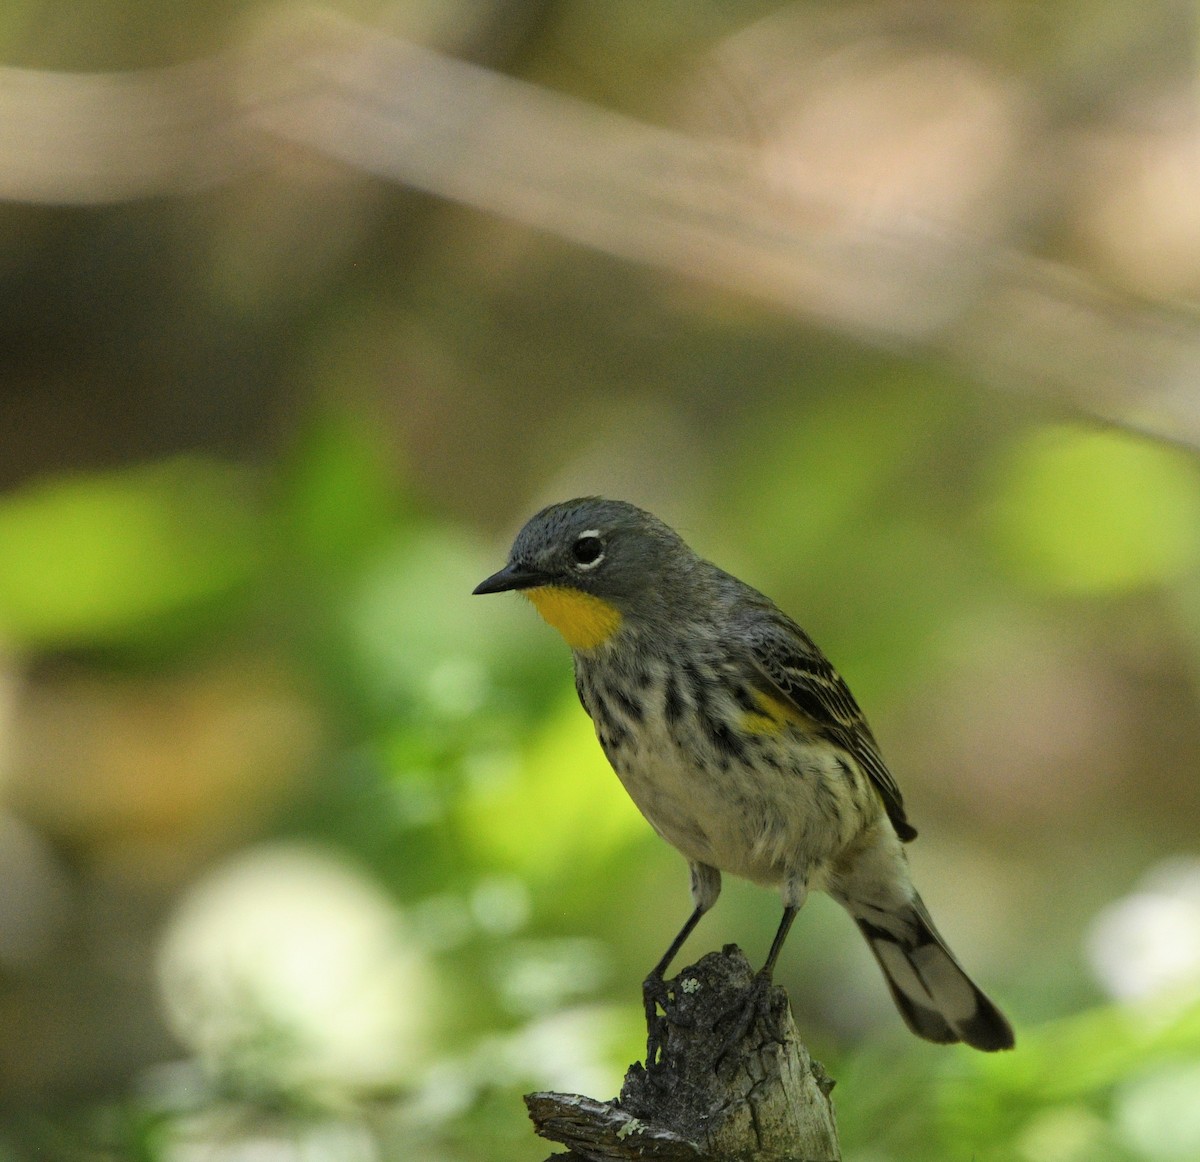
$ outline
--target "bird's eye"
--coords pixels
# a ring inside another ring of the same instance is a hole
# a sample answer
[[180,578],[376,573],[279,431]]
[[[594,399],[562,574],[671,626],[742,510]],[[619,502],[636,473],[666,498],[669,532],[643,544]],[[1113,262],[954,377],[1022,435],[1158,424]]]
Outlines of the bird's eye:
[[599,563],[604,554],[602,542],[597,535],[585,532],[579,536],[571,548],[571,555],[574,562],[582,568],[591,568]]

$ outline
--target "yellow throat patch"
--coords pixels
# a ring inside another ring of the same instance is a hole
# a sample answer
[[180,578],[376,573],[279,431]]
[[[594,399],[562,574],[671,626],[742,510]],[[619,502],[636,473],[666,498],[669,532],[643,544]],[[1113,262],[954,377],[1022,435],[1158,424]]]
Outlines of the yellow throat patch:
[[622,614],[615,606],[595,596],[570,588],[555,586],[541,586],[521,591],[534,605],[543,619],[557,630],[572,649],[589,649],[601,645],[616,632],[622,622]]

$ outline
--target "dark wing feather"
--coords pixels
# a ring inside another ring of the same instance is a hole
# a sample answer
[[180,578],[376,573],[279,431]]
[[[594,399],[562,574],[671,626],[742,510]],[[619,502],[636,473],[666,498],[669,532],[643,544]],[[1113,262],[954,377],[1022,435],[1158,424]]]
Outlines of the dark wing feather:
[[899,838],[907,843],[918,834],[907,820],[900,790],[878,751],[877,744],[861,710],[842,677],[807,634],[773,607],[768,618],[759,617],[745,628],[752,660],[764,692],[791,706],[812,721],[825,738],[852,756],[878,789],[888,815]]

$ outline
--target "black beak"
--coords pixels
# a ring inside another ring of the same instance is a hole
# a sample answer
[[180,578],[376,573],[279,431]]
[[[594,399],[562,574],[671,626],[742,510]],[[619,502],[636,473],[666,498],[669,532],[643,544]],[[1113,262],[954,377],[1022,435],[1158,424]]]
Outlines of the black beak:
[[545,584],[546,580],[544,575],[527,567],[514,563],[510,563],[475,587],[473,594],[480,595],[525,589]]

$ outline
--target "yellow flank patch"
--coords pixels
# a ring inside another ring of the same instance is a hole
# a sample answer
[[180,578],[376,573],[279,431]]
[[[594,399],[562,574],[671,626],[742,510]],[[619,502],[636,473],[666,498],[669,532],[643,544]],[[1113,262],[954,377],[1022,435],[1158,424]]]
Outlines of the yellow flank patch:
[[743,714],[740,725],[746,733],[762,735],[776,735],[781,733],[790,725],[803,721],[804,717],[789,705],[758,690],[752,691],[754,700],[760,708],[759,712],[748,711]]
[[616,632],[622,622],[622,614],[615,606],[595,596],[570,588],[555,586],[541,586],[521,591],[529,598],[545,621],[559,631],[571,649],[589,649],[599,646]]

